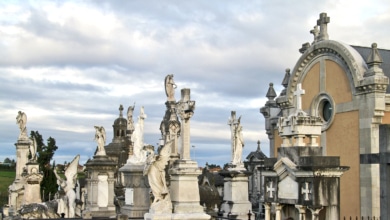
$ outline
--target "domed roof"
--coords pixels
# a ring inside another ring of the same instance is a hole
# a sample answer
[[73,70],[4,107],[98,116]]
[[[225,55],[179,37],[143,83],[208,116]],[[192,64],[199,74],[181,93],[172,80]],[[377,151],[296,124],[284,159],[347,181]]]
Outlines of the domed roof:
[[121,117],[117,118],[114,122],[114,125],[127,125],[127,120],[125,118]]
[[120,111],[119,116],[114,122],[114,126],[123,125],[127,125],[127,121],[124,117],[123,119],[123,107],[124,106],[120,105],[119,110]]

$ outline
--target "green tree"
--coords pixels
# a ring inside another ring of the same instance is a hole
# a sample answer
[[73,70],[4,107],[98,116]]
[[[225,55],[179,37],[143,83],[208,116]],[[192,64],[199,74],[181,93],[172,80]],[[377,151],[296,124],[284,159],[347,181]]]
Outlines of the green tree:
[[49,195],[53,196],[57,191],[58,187],[55,175],[53,169],[50,165],[50,163],[53,157],[55,152],[58,148],[58,147],[54,138],[50,137],[47,140],[47,144],[44,143],[42,135],[37,131],[31,131],[31,137],[36,139],[37,147],[37,161],[39,164],[40,171],[43,173],[43,180],[41,183],[41,190],[45,193],[41,196],[46,200],[49,199]]
[[7,157],[7,158],[4,159],[3,163],[11,163],[11,159]]

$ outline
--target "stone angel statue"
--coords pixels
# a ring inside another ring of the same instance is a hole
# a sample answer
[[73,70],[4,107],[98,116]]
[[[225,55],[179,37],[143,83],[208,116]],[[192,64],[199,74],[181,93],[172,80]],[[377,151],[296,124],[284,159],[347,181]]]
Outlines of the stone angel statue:
[[70,218],[76,217],[75,216],[75,212],[76,204],[75,202],[76,198],[76,194],[74,190],[75,186],[76,186],[77,172],[80,156],[81,155],[77,155],[72,161],[69,165],[67,169],[65,171],[65,175],[66,179],[62,179],[57,173],[55,168],[54,173],[57,179],[57,184],[63,189],[65,193],[67,198],[60,198],[57,213],[61,215],[61,213],[65,213],[65,217]]
[[95,141],[97,142],[98,146],[97,150],[96,155],[106,155],[104,145],[105,147],[106,138],[106,134],[105,130],[103,126],[94,126],[95,128]]
[[21,111],[19,111],[17,116],[16,119],[18,126],[19,124],[20,133],[19,138],[22,139],[26,139],[28,138],[27,133],[26,122],[27,124],[27,117],[25,113]]
[[167,187],[165,175],[165,168],[170,158],[170,154],[171,148],[173,141],[169,141],[161,148],[158,155],[155,155],[153,148],[146,146],[145,149],[148,153],[148,155],[144,169],[143,174],[148,176],[149,185],[150,185],[154,198],[152,205],[152,208],[157,203],[167,201],[170,203],[169,191]]

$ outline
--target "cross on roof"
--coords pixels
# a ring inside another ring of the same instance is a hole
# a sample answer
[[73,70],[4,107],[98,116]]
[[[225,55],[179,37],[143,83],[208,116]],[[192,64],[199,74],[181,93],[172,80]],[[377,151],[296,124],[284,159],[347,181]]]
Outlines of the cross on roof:
[[297,111],[303,110],[302,109],[302,104],[301,97],[304,93],[305,95],[305,89],[304,91],[301,87],[301,83],[300,82],[297,86],[297,90],[294,93],[294,94],[296,97],[296,107]]
[[276,190],[273,186],[273,182],[270,182],[269,186],[266,186],[266,192],[268,193],[269,191],[270,195],[269,198],[273,198],[273,192],[277,191]]
[[326,13],[322,13],[321,12],[320,17],[317,21],[317,25],[320,26],[320,32],[318,38],[319,41],[324,40],[328,40],[329,38],[327,31],[327,23],[331,22],[330,21],[330,17],[328,17]]
[[309,194],[311,194],[311,191],[309,187],[309,183],[307,182],[305,182],[305,188],[302,187],[301,191],[302,190],[301,194],[305,194],[305,196],[304,200],[307,201],[309,200]]
[[120,115],[118,116],[123,117],[123,111],[124,109],[122,103],[119,108],[120,114]]

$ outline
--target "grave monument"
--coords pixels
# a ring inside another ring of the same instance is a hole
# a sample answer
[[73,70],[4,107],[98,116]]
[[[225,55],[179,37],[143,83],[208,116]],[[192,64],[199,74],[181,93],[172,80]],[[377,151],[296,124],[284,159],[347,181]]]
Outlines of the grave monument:
[[221,209],[224,217],[228,217],[236,219],[248,219],[248,213],[251,213],[252,206],[248,198],[248,178],[252,173],[246,170],[242,161],[242,151],[244,146],[244,142],[242,133],[241,116],[237,119],[236,116],[236,112],[232,110],[231,116],[228,122],[231,130],[231,161],[228,165],[228,169],[220,171],[219,174],[224,177],[224,191],[223,202],[221,205]]
[[[210,216],[204,213],[203,208],[200,204],[199,189],[197,177],[201,172],[196,161],[191,160],[190,155],[190,120],[193,115],[195,107],[195,101],[190,100],[190,89],[181,89],[181,100],[176,103],[175,96],[175,91],[176,85],[173,79],[173,75],[167,75],[165,78],[165,91],[167,98],[166,104],[167,108],[164,118],[160,126],[162,136],[160,145],[165,147],[160,150],[166,153],[170,151],[170,157],[168,173],[169,174],[168,181],[165,180],[166,184],[169,185],[169,192],[165,198],[170,197],[171,203],[164,200],[167,206],[159,205],[157,209],[152,203],[153,208],[145,215],[145,219],[210,219]],[[178,147],[179,135],[181,142],[180,154]],[[156,210],[165,210],[162,213],[156,213]],[[181,122],[179,122],[177,114],[180,116]],[[170,147],[169,151],[163,149]],[[151,183],[152,192],[153,188]]]
[[58,203],[57,213],[61,216],[63,213],[65,218],[73,218],[77,215],[75,215],[76,205],[76,193],[74,189],[75,187],[76,189],[77,173],[78,166],[79,164],[79,160],[80,156],[78,154],[72,161],[66,169],[65,171],[65,175],[66,179],[61,178],[57,173],[55,168],[54,173],[57,179],[57,183],[65,193],[65,194],[66,195],[61,198],[57,199]]
[[83,213],[83,219],[90,219],[94,217],[111,217],[116,216],[116,209],[114,203],[114,191],[115,175],[117,164],[116,162],[109,159],[105,152],[105,147],[106,135],[104,127],[100,126],[95,126],[96,133],[95,134],[95,139],[98,145],[96,152],[92,160],[88,160],[86,164],[85,163],[87,174],[86,178],[87,182],[87,194],[86,207]]
[[146,161],[146,152],[144,149],[143,132],[144,134],[144,120],[147,116],[144,112],[144,106],[141,107],[136,126],[133,125],[132,113],[135,106],[128,108],[128,123],[127,132],[131,146],[130,154],[126,164],[119,169],[120,174],[122,177],[122,184],[125,189],[125,204],[121,208],[121,214],[127,215],[129,217],[142,217],[148,212],[150,204],[149,186],[147,180],[143,173]]

